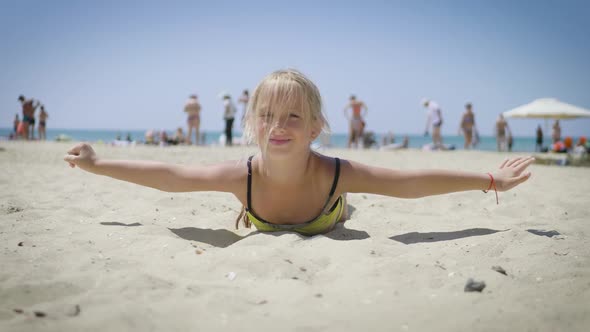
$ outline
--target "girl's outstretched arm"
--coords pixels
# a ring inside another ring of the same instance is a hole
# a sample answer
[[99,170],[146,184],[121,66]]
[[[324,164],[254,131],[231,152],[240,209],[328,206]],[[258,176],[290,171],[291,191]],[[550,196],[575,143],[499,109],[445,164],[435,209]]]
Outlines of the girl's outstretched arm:
[[525,181],[530,177],[531,173],[524,170],[535,160],[531,157],[522,158],[506,159],[495,172],[481,173],[444,170],[396,170],[374,167],[352,162],[344,164],[343,171],[344,191],[351,192],[363,192],[405,198],[416,198],[462,191],[490,189],[491,181],[490,173],[493,177],[495,188],[499,191],[507,191]]
[[103,160],[98,158],[90,145],[86,143],[79,143],[68,151],[64,159],[73,168],[77,166],[86,171],[145,186],[169,192],[212,191],[235,192],[238,187],[237,182],[237,165],[235,161],[212,166],[193,167],[149,161],[115,160]]

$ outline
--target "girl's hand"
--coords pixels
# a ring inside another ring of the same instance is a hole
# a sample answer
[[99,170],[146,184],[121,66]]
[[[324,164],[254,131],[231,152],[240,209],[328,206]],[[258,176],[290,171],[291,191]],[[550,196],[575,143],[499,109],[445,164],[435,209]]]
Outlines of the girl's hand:
[[71,168],[73,168],[77,166],[84,170],[89,170],[96,164],[97,158],[95,153],[91,146],[87,143],[79,143],[69,150],[64,158],[64,161],[68,162]]
[[528,172],[524,172],[528,166],[534,162],[534,157],[518,157],[520,158],[507,159],[500,165],[500,169],[493,174],[497,191],[507,191],[529,179],[532,173]]

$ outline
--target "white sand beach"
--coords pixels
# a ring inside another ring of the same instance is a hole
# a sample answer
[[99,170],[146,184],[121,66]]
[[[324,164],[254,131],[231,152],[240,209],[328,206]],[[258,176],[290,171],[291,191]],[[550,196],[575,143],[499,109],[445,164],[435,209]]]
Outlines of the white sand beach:
[[[512,191],[499,194],[500,205],[496,205],[494,193],[469,192],[411,200],[361,194],[348,195],[352,218],[330,233],[307,238],[293,233],[263,234],[251,229],[233,229],[241,205],[232,195],[220,193],[166,193],[69,168],[62,159],[72,143],[0,142],[0,245],[0,331],[442,331],[587,331],[590,327],[590,168],[531,165],[532,179]],[[419,151],[368,151],[324,150],[326,154],[392,168],[431,168],[464,169],[485,172],[497,167],[506,154],[476,151],[425,152]],[[100,157],[157,160],[186,164],[208,164],[223,160],[245,158],[255,149],[208,147],[114,147],[101,145],[94,146]],[[464,292],[468,278],[486,282],[482,292]],[[492,266],[502,266],[507,275],[494,271]]]

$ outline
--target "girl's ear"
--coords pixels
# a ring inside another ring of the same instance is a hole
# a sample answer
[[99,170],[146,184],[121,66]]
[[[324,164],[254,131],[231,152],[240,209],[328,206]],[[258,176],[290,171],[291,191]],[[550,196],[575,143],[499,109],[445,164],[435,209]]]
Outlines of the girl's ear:
[[319,135],[321,132],[321,128],[320,124],[317,123],[317,121],[314,123],[313,123],[310,134],[312,141],[316,139]]
[[312,141],[316,139],[318,135],[316,130],[312,130],[311,135],[311,139]]

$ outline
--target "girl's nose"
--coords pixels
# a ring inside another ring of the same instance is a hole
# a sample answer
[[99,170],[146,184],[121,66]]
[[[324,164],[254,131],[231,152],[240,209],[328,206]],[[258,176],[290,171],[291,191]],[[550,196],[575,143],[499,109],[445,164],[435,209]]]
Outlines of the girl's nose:
[[281,126],[274,126],[271,131],[271,134],[274,135],[282,135],[285,130],[285,128]]
[[286,119],[279,118],[275,120],[273,126],[275,128],[279,128],[284,129],[286,127],[287,123]]

